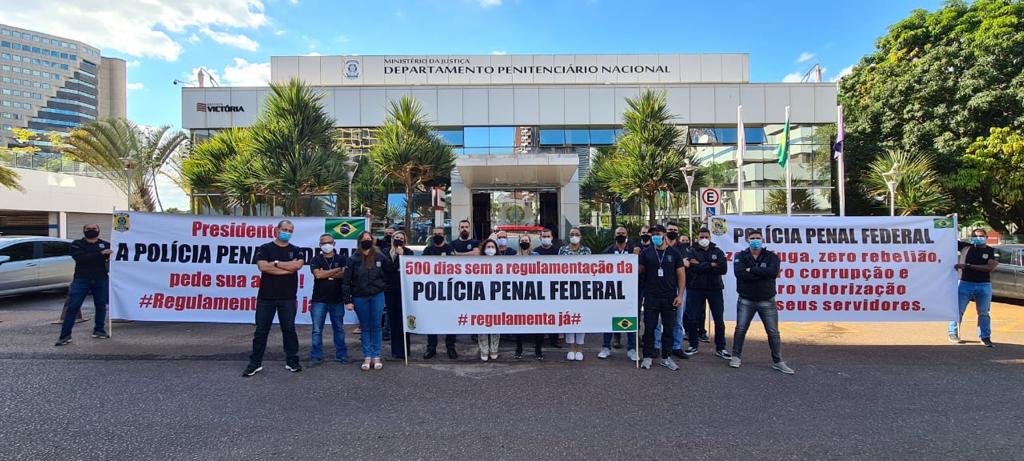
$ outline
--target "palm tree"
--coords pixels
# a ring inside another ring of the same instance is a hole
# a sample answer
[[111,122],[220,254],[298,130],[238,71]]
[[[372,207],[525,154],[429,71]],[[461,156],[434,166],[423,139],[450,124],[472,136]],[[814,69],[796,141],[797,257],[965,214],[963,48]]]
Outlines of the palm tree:
[[96,169],[103,178],[126,193],[130,192],[129,205],[132,210],[155,211],[160,204],[156,189],[156,179],[167,160],[188,140],[182,132],[171,132],[169,126],[150,129],[144,129],[125,119],[107,119],[88,123],[72,131],[65,141],[67,146],[64,150],[65,154]]
[[898,151],[887,151],[870,163],[864,177],[864,191],[869,198],[880,198],[883,204],[887,203],[889,195],[887,180],[882,174],[888,172],[895,164],[902,177],[896,188],[895,203],[898,214],[903,216],[916,215],[928,215],[947,214],[953,202],[942,186],[938,175],[935,170],[935,159],[931,154],[920,152]]
[[[225,181],[226,170],[231,163],[233,171],[237,169],[233,159],[250,150],[248,132],[243,129],[229,129],[217,133],[209,139],[194,146],[191,153],[181,161],[181,176],[189,191],[203,195],[208,207],[212,209],[217,208],[226,213],[231,206],[241,206],[245,215],[251,214],[245,205],[258,194],[256,189],[244,191],[235,187],[228,187],[224,184],[237,184],[237,180]],[[215,205],[214,196],[220,197]],[[255,180],[255,175],[249,177]]]
[[[438,137],[424,115],[421,104],[412,97],[406,96],[397,101],[392,101],[385,121],[378,131],[377,143],[370,149],[369,158],[381,175],[403,184],[407,204],[413,204],[413,193],[438,177],[449,176],[454,166],[455,156],[450,146]],[[412,207],[406,205],[404,214],[406,232],[412,231],[411,215]]]
[[670,123],[673,117],[668,111],[665,93],[646,89],[635,99],[627,99],[628,109],[623,115],[624,134],[616,141],[616,153],[607,170],[610,189],[625,198],[638,196],[647,204],[649,225],[655,225],[657,196],[659,192],[672,190],[682,178],[680,169],[684,164],[685,156],[678,145],[679,129]]
[[594,204],[608,204],[611,208],[611,227],[614,231],[617,226],[617,214],[614,206],[621,200],[618,194],[612,192],[610,183],[613,177],[609,165],[615,160],[616,154],[613,146],[598,148],[596,154],[591,160],[590,168],[580,185],[580,194]]
[[272,195],[283,199],[285,209],[293,215],[301,215],[307,210],[312,196],[339,192],[347,186],[346,150],[336,140],[333,127],[334,122],[326,112],[321,102],[322,97],[296,78],[284,84],[271,84],[272,93],[265,102],[265,108],[250,131],[251,149],[263,160],[257,175],[258,185]]
[[[808,189],[792,189],[792,208],[795,213],[809,213],[813,212],[819,208],[815,199]],[[777,189],[769,191],[765,201],[765,214],[787,214],[786,191]]]
[[[8,162],[14,166],[17,162],[13,157],[18,154],[32,154],[41,150],[41,149],[29,143],[37,136],[32,132],[23,128],[11,128],[12,135],[8,141],[5,136],[0,138],[0,162]],[[13,190],[24,192],[24,188],[20,186],[19,181],[20,175],[10,168],[0,165],[0,186]]]

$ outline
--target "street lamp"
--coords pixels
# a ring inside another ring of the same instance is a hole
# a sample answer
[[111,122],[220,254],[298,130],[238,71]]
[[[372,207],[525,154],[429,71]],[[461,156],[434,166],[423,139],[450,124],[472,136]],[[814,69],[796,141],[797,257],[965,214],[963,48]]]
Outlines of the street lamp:
[[698,169],[698,167],[691,164],[689,159],[684,159],[685,165],[679,169],[683,173],[687,188],[687,199],[688,221],[688,234],[691,239],[693,234],[692,229],[692,186],[694,179],[695,173]]
[[890,216],[895,216],[895,198],[896,188],[901,179],[903,173],[898,170],[898,163],[894,163],[889,171],[881,174],[886,181],[888,188],[890,197]]
[[358,162],[354,161],[350,156],[344,163],[348,170],[347,172],[348,178],[348,212],[347,216],[352,217],[352,187],[354,176],[358,167]]

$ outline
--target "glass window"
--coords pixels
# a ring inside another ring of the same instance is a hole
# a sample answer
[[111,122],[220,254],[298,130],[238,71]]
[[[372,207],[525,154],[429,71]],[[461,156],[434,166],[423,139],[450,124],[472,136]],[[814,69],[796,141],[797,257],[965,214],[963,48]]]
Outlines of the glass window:
[[586,129],[569,129],[565,131],[567,144],[581,146],[590,144],[590,130]]
[[508,148],[514,146],[515,142],[515,127],[489,127],[489,146],[491,147]]
[[615,130],[611,129],[590,129],[590,141],[591,145],[612,145],[615,141]]
[[466,127],[464,130],[464,144],[466,148],[485,147],[489,147],[489,132],[487,127]]
[[541,129],[539,138],[541,146],[561,146],[565,145],[565,130],[557,129]]
[[437,133],[440,138],[446,143],[452,146],[462,146],[464,141],[464,134],[462,130],[438,130]]
[[42,242],[42,258],[69,256],[70,254],[70,244],[66,242],[54,241]]
[[33,249],[34,245],[33,242],[22,242],[0,249],[0,256],[10,256],[10,262],[25,261],[33,258]]

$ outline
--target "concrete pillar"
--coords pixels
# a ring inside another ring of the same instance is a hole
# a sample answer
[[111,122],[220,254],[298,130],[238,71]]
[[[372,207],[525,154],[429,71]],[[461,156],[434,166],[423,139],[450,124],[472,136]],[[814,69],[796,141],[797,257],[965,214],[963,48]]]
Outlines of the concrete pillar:
[[57,236],[60,238],[68,238],[67,225],[67,212],[60,210],[58,218],[58,232],[59,232]]
[[453,174],[451,184],[450,215],[453,226],[459,221],[463,219],[471,219],[472,213],[472,190],[466,187],[459,176]]
[[578,174],[574,174],[570,182],[559,189],[559,210],[561,217],[561,222],[559,225],[559,235],[563,240],[567,238],[569,229],[574,226],[579,226],[580,200],[579,181]]

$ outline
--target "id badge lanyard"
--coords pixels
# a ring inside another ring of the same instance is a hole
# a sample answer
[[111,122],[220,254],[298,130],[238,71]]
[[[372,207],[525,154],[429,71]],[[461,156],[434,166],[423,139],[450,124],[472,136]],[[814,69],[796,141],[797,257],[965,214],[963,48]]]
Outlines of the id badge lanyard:
[[667,249],[662,253],[659,256],[657,248],[656,250],[655,248],[656,256],[658,256],[659,265],[657,273],[659,278],[660,277],[664,277],[663,260],[665,256],[665,253],[667,253]]

